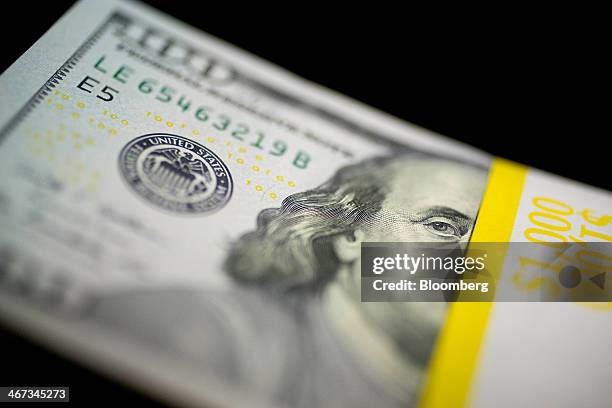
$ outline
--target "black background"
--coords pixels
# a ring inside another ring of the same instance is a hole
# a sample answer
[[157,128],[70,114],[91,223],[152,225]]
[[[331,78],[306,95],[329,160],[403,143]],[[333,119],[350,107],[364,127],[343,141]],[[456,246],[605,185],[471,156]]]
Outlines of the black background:
[[[603,27],[595,18],[597,11],[584,14],[577,10],[526,10],[444,9],[430,11],[402,8],[388,9],[381,4],[347,5],[345,9],[331,10],[330,5],[286,2],[284,6],[240,5],[231,3],[146,1],[163,11],[309,79],[413,123],[476,146],[491,153],[606,189],[611,190],[610,172],[612,155],[609,126],[604,119],[604,107],[609,107],[605,71],[610,72],[605,56]],[[51,354],[3,330],[0,339],[5,355],[0,372],[0,385],[70,385],[74,402],[89,401],[94,391],[96,400],[109,403],[119,399],[128,403],[152,402],[136,393]],[[0,72],[4,70],[40,37],[71,5],[71,1],[54,1],[52,7],[24,4],[13,9],[14,25],[4,24]],[[6,360],[7,350],[15,360]]]

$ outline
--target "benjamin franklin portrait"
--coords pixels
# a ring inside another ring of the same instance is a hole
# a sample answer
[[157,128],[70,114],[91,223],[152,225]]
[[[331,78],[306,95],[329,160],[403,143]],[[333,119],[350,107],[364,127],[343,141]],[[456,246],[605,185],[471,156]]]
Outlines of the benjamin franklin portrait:
[[470,236],[486,182],[486,172],[483,168],[443,158],[409,152],[369,159],[340,169],[320,187],[288,196],[279,207],[261,211],[252,230],[229,244],[224,271],[232,280],[234,288],[229,292],[220,292],[183,289],[136,293],[99,300],[93,312],[95,317],[124,330],[158,348],[202,365],[224,383],[258,396],[264,403],[295,407],[408,407],[416,404],[435,340],[446,315],[445,302],[408,302],[366,303],[360,301],[360,250],[362,242],[466,242]]

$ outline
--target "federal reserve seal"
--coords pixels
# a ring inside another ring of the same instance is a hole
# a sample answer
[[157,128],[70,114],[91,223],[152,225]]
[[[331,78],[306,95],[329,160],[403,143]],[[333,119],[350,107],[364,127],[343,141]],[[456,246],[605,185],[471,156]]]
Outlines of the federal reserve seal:
[[136,138],[123,148],[119,157],[119,168],[124,178],[134,191],[156,205],[168,210],[185,213],[207,213],[223,207],[231,197],[233,185],[232,179],[227,167],[211,150],[191,140],[173,134],[155,133]]

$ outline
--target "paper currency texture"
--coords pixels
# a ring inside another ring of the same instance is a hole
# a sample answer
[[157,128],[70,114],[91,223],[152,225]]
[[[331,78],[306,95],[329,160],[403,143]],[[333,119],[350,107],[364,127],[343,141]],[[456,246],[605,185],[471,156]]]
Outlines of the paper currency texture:
[[[197,405],[328,407],[427,406],[426,391],[436,384],[431,365],[449,321],[449,306],[443,302],[361,302],[360,250],[362,242],[442,242],[466,244],[478,233],[477,218],[487,219],[485,203],[492,178],[492,158],[484,152],[420,129],[320,88],[141,5],[114,1],[81,1],[0,79],[0,315],[7,326],[19,328],[68,356],[174,404]],[[534,197],[544,196],[572,207],[572,218],[582,209],[599,222],[612,208],[611,194],[531,170],[522,177],[512,209],[501,215],[509,232],[506,241],[548,236],[540,218],[527,215]],[[610,339],[609,312],[569,304],[567,315],[598,332],[589,347],[597,347]],[[533,315],[506,305],[497,310],[490,323],[522,321],[522,336],[554,310],[542,307]],[[489,406],[504,377],[497,384],[464,386],[474,405]],[[612,240],[609,225],[588,223],[590,234],[573,221],[568,234],[578,228],[582,240]],[[476,344],[485,372],[498,357],[487,357],[485,347],[505,348],[500,329],[489,333],[491,341]],[[610,368],[587,355],[577,369],[599,372],[598,381],[610,381]],[[610,397],[603,392],[587,396],[595,407]],[[525,405],[536,405],[542,394],[527,391]],[[470,370],[473,383],[492,381]],[[531,345],[546,341],[546,333],[537,333]]]

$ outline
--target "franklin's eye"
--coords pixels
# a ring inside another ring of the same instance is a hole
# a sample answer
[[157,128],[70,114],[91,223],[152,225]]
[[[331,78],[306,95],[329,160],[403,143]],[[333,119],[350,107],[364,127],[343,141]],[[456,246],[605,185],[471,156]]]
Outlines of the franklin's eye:
[[445,237],[452,237],[461,238],[462,235],[459,228],[446,221],[435,220],[424,224],[425,227],[431,232],[437,235]]

